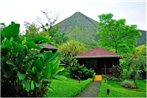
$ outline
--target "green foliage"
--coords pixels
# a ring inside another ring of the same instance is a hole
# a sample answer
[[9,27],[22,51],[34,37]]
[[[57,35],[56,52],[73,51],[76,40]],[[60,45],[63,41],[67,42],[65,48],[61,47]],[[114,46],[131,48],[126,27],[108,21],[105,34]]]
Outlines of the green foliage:
[[74,61],[73,56],[61,54],[60,57],[61,55],[61,61],[64,65],[66,67],[74,65],[73,64],[73,59]]
[[62,44],[59,48],[59,50],[62,54],[71,56],[75,56],[80,53],[85,51],[86,50],[85,45],[81,42],[73,40],[71,40],[67,42]]
[[25,24],[26,32],[25,36],[30,37],[32,37],[37,36],[40,30],[39,26],[34,23],[32,23],[26,22]]
[[33,23],[27,23],[25,24],[26,28],[26,34],[24,36],[26,37],[37,44],[47,43],[51,43],[52,41],[51,37],[49,36],[48,32],[44,31],[40,31],[40,28],[37,24]]
[[73,63],[73,65],[68,67],[69,72],[71,77],[75,79],[80,79],[78,80],[84,79],[93,78],[95,75],[96,74],[93,69],[88,69],[83,65],[78,64],[76,60],[74,60]]
[[139,37],[140,33],[140,31],[138,30],[136,25],[126,25],[126,21],[125,19],[121,19],[117,20],[113,19],[112,20],[113,16],[112,14],[103,14],[99,16],[100,22],[98,23],[99,27],[99,29],[98,34],[100,38],[99,40],[99,44],[103,46],[104,48],[111,49],[115,49],[115,52],[118,53],[122,54],[131,53],[135,51],[134,48],[135,50],[135,46],[137,43],[137,38]]
[[120,78],[127,79],[131,79],[131,76],[132,70],[126,69],[124,68],[122,71],[121,75],[122,77]]
[[[19,24],[13,23],[12,23],[7,27],[5,27],[1,33],[2,33],[3,37],[1,47],[1,52],[2,50],[1,56],[2,54],[1,61],[1,66],[2,72],[1,76],[2,80],[1,84],[2,90],[2,96],[43,96],[48,89],[50,84],[52,81],[52,79],[56,78],[59,72],[64,70],[64,68],[59,66],[60,61],[59,59],[59,55],[58,51],[57,53],[48,52],[40,53],[40,47],[38,46],[32,41],[26,37],[18,36],[19,32]],[[14,30],[14,34],[13,32]]]
[[141,45],[137,47],[136,48],[136,53],[137,55],[141,55],[145,56],[146,54],[147,46],[145,45]]
[[123,87],[128,88],[134,89],[137,88],[134,82],[135,81],[129,80],[124,80],[121,84]]
[[18,36],[19,30],[20,25],[18,24],[14,24],[16,23],[12,22],[11,25],[10,25],[6,28],[3,29],[1,33],[2,38],[5,38],[10,39],[12,37]]
[[[133,79],[135,81],[137,79],[145,79],[146,77],[145,73],[146,75],[146,61],[145,61],[146,59],[145,50],[143,50],[141,49],[140,53],[139,51],[135,51],[137,52],[133,55],[126,55],[123,57],[123,61],[121,65],[122,69],[122,78],[127,79]],[[143,54],[145,55],[142,55]]]
[[57,46],[66,41],[67,39],[67,38],[64,34],[64,33],[59,32],[58,28],[56,27],[58,26],[45,26],[44,30],[42,27],[43,26],[38,26],[37,24],[33,23],[27,23],[25,24],[26,28],[26,34],[23,36],[26,36],[30,38],[31,40],[36,41],[34,42],[38,44],[45,43],[49,43],[54,45]]
[[68,37],[64,34],[66,33],[61,33],[58,28],[57,26],[53,26],[55,27],[51,27],[49,31],[49,35],[51,36],[52,40],[52,44],[56,46],[60,45],[68,40]]
[[39,36],[35,36],[31,38],[30,37],[30,41],[32,41],[37,44],[48,43],[50,43],[52,41],[48,38],[50,37],[41,36],[37,35]]

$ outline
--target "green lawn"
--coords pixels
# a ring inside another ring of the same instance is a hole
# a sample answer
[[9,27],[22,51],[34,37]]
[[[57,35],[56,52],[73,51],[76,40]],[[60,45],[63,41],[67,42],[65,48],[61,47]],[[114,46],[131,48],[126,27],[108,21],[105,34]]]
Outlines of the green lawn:
[[47,92],[47,97],[72,97],[77,95],[78,94],[85,88],[94,80],[92,79],[82,80],[79,84],[78,80],[71,79],[67,78],[69,79],[59,80],[54,80],[51,85],[52,89],[53,87],[53,92]]
[[138,88],[139,89],[129,89],[122,87],[120,82],[118,82],[110,80],[109,79],[108,84],[104,82],[104,78],[101,83],[101,85],[99,93],[99,97],[108,97],[106,93],[106,89],[109,88],[110,89],[110,93],[109,97],[146,97],[146,80],[137,80]]

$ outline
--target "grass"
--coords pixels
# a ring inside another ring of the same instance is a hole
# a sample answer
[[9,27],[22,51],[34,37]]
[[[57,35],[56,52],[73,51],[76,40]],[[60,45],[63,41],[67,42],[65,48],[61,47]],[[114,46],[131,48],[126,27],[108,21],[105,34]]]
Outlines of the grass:
[[[110,80],[109,79],[108,83],[105,83],[104,80],[104,78],[101,83],[101,85],[99,93],[99,97],[142,97],[146,97],[146,80],[136,80],[138,88],[136,89],[131,89],[125,88],[121,86],[121,82],[118,82]],[[108,96],[106,93],[106,89],[109,88],[110,90],[110,95]]]
[[67,78],[69,79],[59,80],[54,80],[51,85],[51,88],[53,88],[53,91],[51,92],[47,92],[47,95],[45,96],[50,97],[73,97],[77,95],[78,94],[90,84],[93,80],[94,79],[81,80],[80,84],[78,81],[78,80]]

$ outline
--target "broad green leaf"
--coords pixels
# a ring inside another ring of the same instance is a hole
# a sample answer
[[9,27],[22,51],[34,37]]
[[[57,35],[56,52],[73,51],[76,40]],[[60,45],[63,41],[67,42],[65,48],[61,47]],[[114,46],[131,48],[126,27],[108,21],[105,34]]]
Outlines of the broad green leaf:
[[44,78],[43,80],[42,78],[42,81],[51,82],[52,80],[53,79],[48,79]]
[[36,77],[39,82],[42,78],[41,79],[42,75],[42,72],[38,72],[37,70],[36,75],[38,77]]
[[61,67],[61,66],[57,69],[56,74],[64,70],[64,67]]
[[55,90],[53,88],[49,87],[48,90],[49,92],[53,92]]
[[26,76],[26,74],[23,74],[19,72],[18,71],[17,75],[19,79],[20,80],[24,80]]
[[30,81],[28,80],[26,81],[24,81],[23,83],[23,87],[28,93],[30,90]]
[[39,49],[41,48],[34,43],[35,42],[30,41],[25,43],[27,44],[27,45],[29,49]]
[[43,68],[43,63],[40,59],[36,59],[38,60],[34,61],[34,65],[37,69],[37,71],[41,72],[41,71]]
[[10,60],[9,60],[5,62],[7,63],[5,64],[11,65],[15,67],[16,65]]
[[55,79],[62,80],[66,80],[68,78],[62,75],[54,75],[53,78]]
[[41,84],[35,82],[36,87],[39,88],[41,87]]
[[5,48],[11,48],[12,46],[12,41],[11,41],[6,38],[5,37],[3,41],[2,39],[2,49]]
[[17,24],[13,22],[11,24],[3,29],[1,33],[2,35],[2,37],[6,38],[5,37],[9,39],[12,37],[18,36],[19,32],[19,30],[20,24]]
[[45,69],[44,74],[45,78],[50,78],[51,76],[51,71],[53,70],[50,65],[49,63],[48,63]]
[[47,59],[47,62],[54,60],[55,58],[59,56],[59,52],[54,53],[50,52],[47,52],[45,55],[45,59]]
[[35,73],[35,67],[32,67],[32,72]]
[[31,81],[31,89],[32,91],[36,88],[35,87],[34,81]]

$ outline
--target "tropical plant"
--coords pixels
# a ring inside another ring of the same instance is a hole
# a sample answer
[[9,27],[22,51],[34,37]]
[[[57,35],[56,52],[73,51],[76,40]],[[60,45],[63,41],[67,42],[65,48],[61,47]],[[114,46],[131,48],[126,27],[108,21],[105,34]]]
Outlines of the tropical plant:
[[58,51],[57,53],[48,52],[40,53],[40,47],[38,46],[32,41],[26,37],[19,36],[19,29],[20,25],[13,22],[9,25],[10,26],[5,27],[1,33],[2,37],[1,52],[2,57],[1,58],[1,68],[2,74],[1,78],[2,78],[1,84],[2,92],[2,96],[44,96],[45,92],[50,89],[49,86],[52,81],[52,79],[57,78],[59,72],[63,70],[64,70],[64,68],[59,66],[60,61],[59,59],[59,55]]

